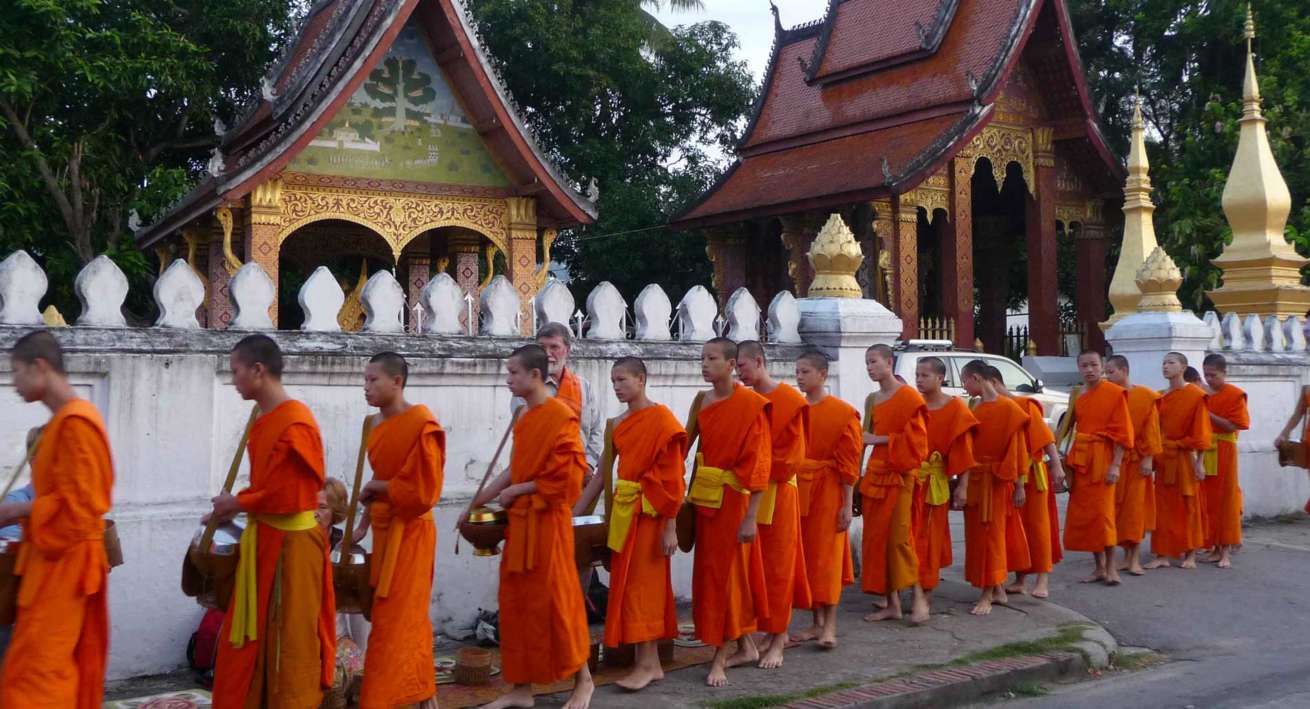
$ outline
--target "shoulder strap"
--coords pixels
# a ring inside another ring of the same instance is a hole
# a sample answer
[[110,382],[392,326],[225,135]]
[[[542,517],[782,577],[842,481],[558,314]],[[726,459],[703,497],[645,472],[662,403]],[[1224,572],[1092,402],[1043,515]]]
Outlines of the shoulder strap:
[[38,433],[34,439],[30,447],[26,449],[24,457],[20,461],[15,467],[11,477],[0,494],[0,499],[8,495],[16,483],[23,470],[35,455],[41,440],[44,429],[42,429],[42,433]]
[[[697,393],[690,408],[686,425],[684,427],[688,436],[688,449],[695,441],[697,453],[699,451],[699,432],[698,417],[702,407],[705,394],[706,392],[702,391]],[[696,476],[696,469],[693,465],[691,476],[687,486],[688,495]]]
[[875,406],[875,400],[876,394],[873,391],[866,396],[864,411],[864,431],[868,433],[873,433],[874,427],[873,415]]
[[[260,410],[257,403],[252,408],[248,421],[233,457],[223,488],[223,493],[230,493],[234,485],[254,425],[259,416]],[[199,548],[203,550],[209,550],[217,525],[217,518],[211,515],[200,540]]]
[[[605,509],[606,521],[608,522],[612,514],[613,506],[613,485],[612,478],[613,474],[614,452],[613,435],[616,419],[607,419],[604,434],[602,455],[597,467],[598,474],[603,475],[603,495],[605,502]],[[600,498],[595,498],[589,505],[587,511],[588,515],[593,514]]]
[[1067,448],[1067,439],[1071,439],[1075,424],[1075,407],[1077,399],[1081,396],[1082,390],[1081,385],[1075,385],[1070,393],[1069,400],[1069,405],[1064,419],[1060,422],[1056,436],[1057,448]]
[[361,485],[362,472],[367,450],[369,436],[374,425],[374,415],[367,415],[363,422],[352,493],[349,504],[342,545],[343,552],[342,559],[348,558],[345,552],[352,547],[356,513]]

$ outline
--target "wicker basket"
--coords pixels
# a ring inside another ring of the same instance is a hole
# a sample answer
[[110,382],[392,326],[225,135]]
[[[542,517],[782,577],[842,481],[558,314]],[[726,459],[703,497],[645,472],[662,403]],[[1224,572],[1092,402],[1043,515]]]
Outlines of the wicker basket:
[[458,650],[454,674],[456,683],[467,686],[481,686],[489,683],[492,672],[492,652],[488,649],[476,647],[465,647]]

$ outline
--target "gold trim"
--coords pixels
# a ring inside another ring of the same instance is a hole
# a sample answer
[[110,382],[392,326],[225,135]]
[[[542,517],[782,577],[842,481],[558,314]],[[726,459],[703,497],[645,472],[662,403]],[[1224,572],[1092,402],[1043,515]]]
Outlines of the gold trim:
[[230,276],[234,276],[236,272],[243,265],[234,253],[232,245],[232,238],[234,222],[231,209],[227,207],[221,207],[215,210],[215,216],[223,229],[223,242],[222,246],[224,258],[224,266]]

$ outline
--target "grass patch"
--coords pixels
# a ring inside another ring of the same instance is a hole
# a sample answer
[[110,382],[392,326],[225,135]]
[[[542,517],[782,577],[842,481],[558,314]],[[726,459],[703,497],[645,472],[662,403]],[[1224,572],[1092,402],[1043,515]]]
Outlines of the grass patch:
[[1165,662],[1165,657],[1159,653],[1149,652],[1123,653],[1118,653],[1113,657],[1111,665],[1117,670],[1124,671],[1139,671]]
[[1087,626],[1079,623],[1060,627],[1055,635],[1037,640],[1009,643],[963,656],[952,661],[949,665],[956,666],[972,664],[978,662],[1021,656],[1040,655],[1056,651],[1073,650],[1073,644],[1083,639],[1083,631]]
[[848,681],[840,683],[812,688],[802,692],[783,694],[749,696],[715,701],[703,704],[710,709],[763,709],[782,705],[860,686],[859,682]]
[[1016,697],[1038,697],[1047,695],[1049,691],[1045,686],[1037,682],[1025,681],[1013,685],[1007,692]]

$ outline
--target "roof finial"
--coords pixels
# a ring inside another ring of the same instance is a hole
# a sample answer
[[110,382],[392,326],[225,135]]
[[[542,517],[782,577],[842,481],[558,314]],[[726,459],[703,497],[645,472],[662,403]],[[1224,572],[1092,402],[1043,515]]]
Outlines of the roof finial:
[[770,7],[774,20],[775,30],[775,34],[780,34],[783,30],[780,18],[780,13],[779,9],[773,0],[769,0]]
[[[1119,258],[1115,268],[1109,289],[1109,298],[1114,309],[1113,316],[1101,325],[1104,330],[1128,314],[1153,308],[1140,306],[1138,301],[1144,301],[1147,291],[1143,290],[1141,276],[1144,265],[1158,248],[1153,222],[1154,205],[1151,200],[1151,186],[1145,140],[1145,125],[1142,112],[1143,100],[1136,86],[1134,92],[1130,150],[1127,160],[1128,175],[1124,188],[1124,229]],[[1156,303],[1166,291],[1171,297],[1176,285],[1164,287],[1151,294],[1155,298],[1147,304]]]
[[1252,43],[1255,37],[1255,28],[1252,4],[1248,2],[1245,22],[1244,27],[1244,37],[1247,42],[1247,47],[1248,53],[1252,53]]

